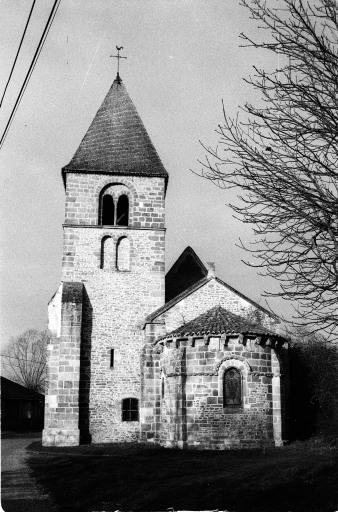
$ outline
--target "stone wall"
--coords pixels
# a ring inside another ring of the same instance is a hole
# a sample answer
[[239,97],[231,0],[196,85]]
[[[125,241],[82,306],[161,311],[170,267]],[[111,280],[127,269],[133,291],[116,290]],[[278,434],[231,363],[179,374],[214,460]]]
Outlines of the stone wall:
[[66,182],[65,224],[88,225],[95,226],[99,225],[100,199],[103,191],[109,190],[115,198],[122,194],[127,194],[129,199],[130,220],[129,224],[134,227],[157,228],[164,228],[164,179],[159,177],[115,176],[103,174],[90,174],[78,173],[67,173]]
[[83,283],[64,283],[55,295],[50,306],[50,326],[53,330],[51,339],[47,349],[47,385],[45,401],[45,419],[42,439],[43,445],[78,445],[80,440],[79,419],[80,357],[83,292]]
[[[143,386],[144,408],[142,430],[142,439],[146,441],[154,441],[166,446],[189,447],[216,449],[257,447],[281,444],[283,435],[281,421],[280,382],[279,360],[285,358],[286,349],[280,346],[270,347],[254,339],[233,337],[226,340],[219,338],[218,342],[209,339],[179,340],[165,343],[164,347],[149,345],[145,352],[145,377]],[[242,405],[237,407],[223,407],[223,376],[226,369],[231,367],[237,368],[241,372],[242,386]]]
[[[255,308],[252,302],[237,294],[224,284],[218,278],[210,278],[208,281],[192,293],[175,304],[156,318],[156,322],[165,322],[166,331],[169,332],[197,317],[201,314],[215,306],[220,306],[234,313],[244,317],[252,312]],[[263,325],[274,331],[279,323],[271,316],[263,312],[261,315]]]
[[[164,205],[165,183],[163,178],[139,177],[116,177],[98,174],[67,173],[66,216],[64,227],[64,244],[62,278],[64,282],[82,282],[87,296],[87,305],[84,309],[81,324],[81,364],[79,380],[79,424],[88,439],[91,435],[92,442],[131,441],[139,438],[139,421],[122,421],[122,399],[127,398],[140,399],[140,388],[141,384],[140,359],[144,343],[144,332],[142,328],[145,317],[164,303],[164,276],[165,254]],[[129,200],[129,226],[99,226],[99,203],[102,190],[108,190],[113,194],[127,193]],[[128,239],[128,243],[123,242],[121,258],[117,258],[116,252],[122,241]],[[110,365],[112,348],[114,352],[114,367]],[[102,246],[104,251],[104,260],[108,265],[102,264]],[[109,237],[109,244],[101,242]]]
[[[280,445],[287,434],[282,418],[286,408],[284,396],[287,392],[287,350],[256,344],[256,340],[231,338],[226,343],[220,339],[178,340],[160,349],[153,344],[159,337],[174,330],[215,306],[220,306],[238,315],[246,316],[254,310],[253,303],[234,291],[212,275],[209,280],[190,294],[179,300],[145,326],[147,343],[144,350],[142,397],[142,413],[141,436],[143,440],[157,442],[169,446],[193,446],[203,448],[251,447],[275,444]],[[243,400],[241,408],[224,410],[223,406],[222,375],[229,364],[241,371]],[[262,324],[274,331],[278,323],[273,317],[261,312]],[[282,373],[280,367],[281,362],[283,366]]]

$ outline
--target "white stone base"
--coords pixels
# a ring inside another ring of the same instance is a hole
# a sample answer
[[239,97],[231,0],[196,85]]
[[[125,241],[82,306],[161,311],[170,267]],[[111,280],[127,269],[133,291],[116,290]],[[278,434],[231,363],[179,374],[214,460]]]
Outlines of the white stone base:
[[282,439],[276,439],[276,437],[274,441],[275,447],[283,447],[285,443]]
[[75,430],[52,428],[45,428],[42,433],[42,446],[78,446],[80,443],[80,433],[79,429],[73,429]]

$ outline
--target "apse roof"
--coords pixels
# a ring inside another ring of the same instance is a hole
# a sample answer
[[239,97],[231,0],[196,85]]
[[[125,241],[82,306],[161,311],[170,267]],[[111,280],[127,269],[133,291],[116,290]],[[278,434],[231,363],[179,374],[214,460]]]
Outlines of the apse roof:
[[103,102],[96,114],[87,132],[83,138],[75,154],[68,165],[63,168],[63,172],[71,171],[76,172],[105,172],[120,175],[156,176],[168,178],[168,175],[154,147],[139,115],[121,79],[117,77],[114,81]]
[[263,335],[270,334],[274,336],[279,336],[260,325],[249,320],[239,315],[233,313],[219,306],[215,306],[191,321],[162,336],[160,339],[175,337],[175,338],[179,337],[212,335],[229,334],[246,334]]

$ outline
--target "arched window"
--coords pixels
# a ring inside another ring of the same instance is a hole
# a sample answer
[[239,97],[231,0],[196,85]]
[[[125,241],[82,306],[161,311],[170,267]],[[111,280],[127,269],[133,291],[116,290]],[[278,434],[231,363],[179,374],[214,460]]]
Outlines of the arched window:
[[242,396],[241,375],[240,371],[235,368],[231,367],[224,372],[223,381],[223,407],[240,407],[242,404]]
[[138,421],[139,417],[138,404],[138,399],[134,398],[126,398],[122,400],[122,421]]
[[108,195],[103,195],[102,199],[101,216],[101,225],[114,225],[114,218],[115,210],[114,201],[112,196],[107,194]]
[[102,239],[101,244],[101,255],[100,268],[103,269],[112,269],[112,271],[115,267],[115,253],[114,242],[112,238],[108,236],[107,236]]
[[129,238],[123,237],[121,238],[120,238],[117,245],[116,256],[116,266],[117,270],[122,271],[126,271],[130,270],[130,243],[128,239]]
[[121,195],[118,200],[117,206],[116,225],[124,226],[128,226],[129,214],[129,200],[127,195]]

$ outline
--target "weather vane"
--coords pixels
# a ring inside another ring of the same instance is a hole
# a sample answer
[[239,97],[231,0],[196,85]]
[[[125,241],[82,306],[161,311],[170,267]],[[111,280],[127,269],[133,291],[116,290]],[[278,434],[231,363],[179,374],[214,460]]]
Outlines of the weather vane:
[[127,59],[127,57],[123,56],[120,55],[120,51],[123,50],[123,46],[116,46],[117,51],[117,55],[111,55],[110,57],[116,58],[118,59],[117,74],[117,79],[120,83],[119,68],[120,59]]

